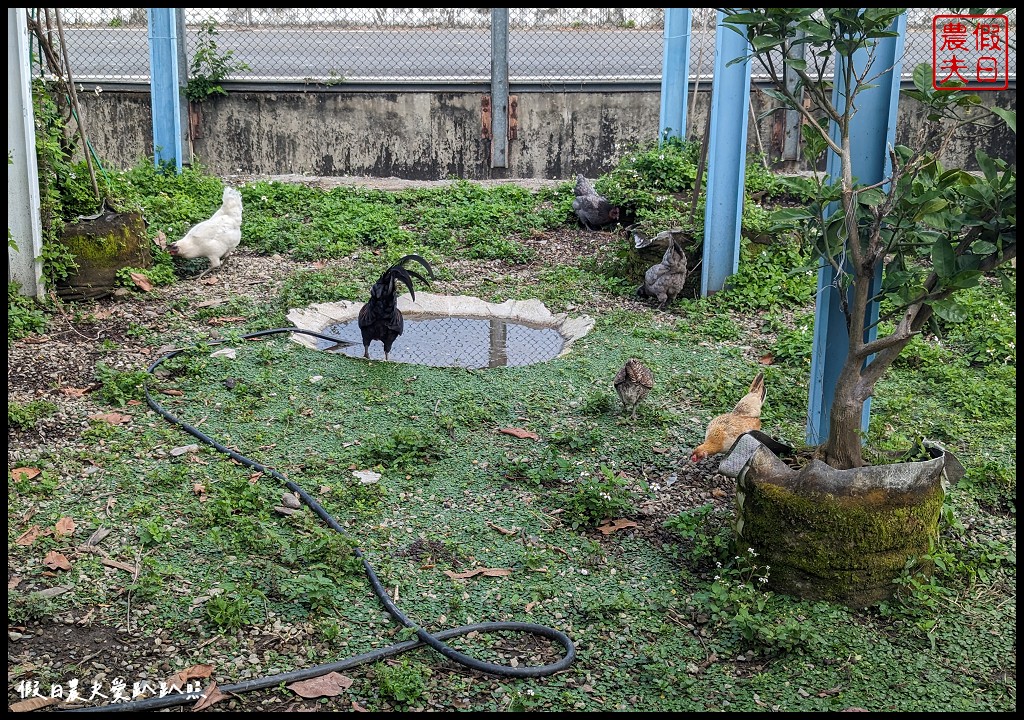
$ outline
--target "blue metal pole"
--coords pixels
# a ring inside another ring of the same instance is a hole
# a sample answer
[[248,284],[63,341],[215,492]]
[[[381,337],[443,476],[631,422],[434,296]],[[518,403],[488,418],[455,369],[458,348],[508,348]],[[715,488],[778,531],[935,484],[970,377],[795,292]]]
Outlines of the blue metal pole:
[[148,8],[148,15],[154,159],[156,166],[173,161],[177,172],[181,172],[183,155],[181,125],[182,108],[178,57],[178,26],[176,22],[176,8]]
[[701,295],[707,296],[723,289],[727,278],[736,272],[738,265],[745,173],[751,64],[749,59],[729,66],[731,61],[749,54],[747,36],[722,28],[724,13],[719,10],[717,17],[716,47],[713,78],[710,131],[708,141],[708,160],[707,197],[704,233]]
[[[877,86],[858,92],[856,112],[851,122],[850,141],[853,176],[857,182],[868,184],[880,182],[892,172],[887,148],[895,144],[896,124],[902,58],[907,19],[904,13],[893,24],[899,36],[877,40],[873,68],[889,69],[872,83]],[[836,272],[829,264],[819,269],[817,289],[806,439],[809,445],[818,445],[825,441],[829,433],[831,407],[839,374],[849,349],[849,338],[836,287]],[[837,63],[833,101],[839,109],[846,103],[846,89],[839,58]],[[867,312],[865,340],[870,341],[877,336],[878,303],[872,303]],[[828,154],[826,166],[827,175],[835,182],[840,182],[840,159],[833,153]],[[868,50],[858,50],[851,58],[856,73],[860,74],[870,56]],[[862,415],[862,430],[867,433],[870,417],[870,397],[864,404]],[[880,263],[877,274],[873,279],[873,292],[881,286],[882,268]],[[838,139],[838,130],[834,125],[831,129],[834,139]]]
[[660,104],[659,143],[671,137],[685,138],[691,30],[691,12],[689,8],[665,8],[664,13],[663,60]]

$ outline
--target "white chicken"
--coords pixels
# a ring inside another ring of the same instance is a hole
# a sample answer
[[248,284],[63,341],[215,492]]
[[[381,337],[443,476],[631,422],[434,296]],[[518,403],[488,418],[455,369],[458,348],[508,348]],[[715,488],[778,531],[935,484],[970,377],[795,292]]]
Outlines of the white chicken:
[[229,255],[238,245],[241,239],[242,199],[240,192],[236,188],[224,187],[221,206],[214,215],[192,227],[183,238],[168,246],[167,250],[173,256],[187,259],[205,257],[209,262],[209,267],[196,278],[201,278],[224,263]]

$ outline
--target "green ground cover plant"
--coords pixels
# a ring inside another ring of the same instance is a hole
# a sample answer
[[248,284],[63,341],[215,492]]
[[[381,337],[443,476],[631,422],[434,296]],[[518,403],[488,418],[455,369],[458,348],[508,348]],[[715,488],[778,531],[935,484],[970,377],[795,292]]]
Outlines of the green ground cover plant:
[[[219,685],[342,659],[409,639],[369,590],[357,547],[405,613],[431,631],[483,621],[523,621],[558,627],[576,642],[577,658],[566,671],[544,678],[510,679],[464,670],[426,647],[343,671],[353,683],[335,695],[304,699],[282,686],[215,703],[210,710],[244,709],[550,711],[1008,711],[1015,708],[1015,291],[990,278],[966,295],[964,316],[914,340],[883,381],[869,432],[873,444],[903,449],[923,432],[949,446],[968,473],[949,493],[930,579],[909,566],[894,600],[867,610],[797,600],[762,589],[770,568],[730,546],[732,482],[687,458],[711,416],[731,408],[757,369],[764,369],[769,396],[762,419],[772,434],[796,443],[804,432],[814,287],[804,247],[781,235],[765,245],[743,239],[744,259],[728,288],[710,298],[685,297],[661,311],[637,301],[626,233],[586,233],[570,221],[571,183],[534,191],[512,185],[488,188],[462,181],[429,190],[327,189],[259,180],[242,185],[244,212],[239,264],[263,261],[275,272],[227,290],[194,282],[189,266],[171,263],[177,282],[129,298],[64,310],[79,335],[92,337],[92,390],[80,400],[59,392],[69,384],[52,380],[43,404],[9,403],[9,435],[20,447],[8,473],[9,572],[20,580],[8,596],[9,629],[27,637],[9,644],[10,702],[20,701],[15,682],[29,677],[45,686],[95,672],[72,638],[113,638],[103,661],[125,675],[156,677],[209,661]],[[305,349],[281,334],[245,341],[247,333],[288,325],[287,310],[318,302],[361,300],[386,263],[408,252],[422,253],[438,271],[435,291],[493,300],[540,298],[554,311],[591,315],[595,326],[562,357],[535,365],[474,370],[376,362]],[[217,207],[223,182],[192,167],[177,175],[142,165],[110,179],[145,210],[150,233],[180,234]],[[285,487],[202,443],[144,405],[143,385],[171,413],[239,452],[273,468],[311,493],[346,531],[336,534],[306,508],[283,513]],[[556,643],[499,632],[451,640],[452,645],[478,658],[521,665],[549,663],[562,653]],[[623,417],[610,380],[629,356],[642,357],[657,378],[634,423]],[[57,405],[76,415],[64,444],[38,440]],[[121,336],[97,332],[118,302],[140,310]],[[63,663],[30,662],[22,651],[34,641],[61,649]],[[682,160],[649,184],[652,196],[675,173],[689,177]],[[145,368],[169,348],[187,348],[150,375]],[[554,240],[581,245],[580,253],[551,254]],[[50,567],[50,551],[68,558],[72,571]],[[65,517],[77,525],[70,535],[52,531]],[[537,439],[500,432],[504,427],[533,432]],[[88,552],[88,540],[101,529],[109,533]],[[144,349],[128,363],[127,347]],[[232,283],[231,264],[218,280]]]

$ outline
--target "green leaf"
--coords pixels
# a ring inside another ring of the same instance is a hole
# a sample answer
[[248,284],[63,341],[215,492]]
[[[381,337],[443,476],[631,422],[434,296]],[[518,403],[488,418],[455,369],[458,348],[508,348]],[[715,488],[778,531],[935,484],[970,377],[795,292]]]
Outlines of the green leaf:
[[964,289],[977,286],[982,275],[978,270],[962,270],[948,278],[944,278],[943,283],[945,287],[950,287],[958,289]]
[[936,240],[932,247],[932,261],[936,272],[939,277],[944,278],[952,276],[956,271],[955,254],[949,239],[943,236]]
[[1016,132],[1015,119],[1016,114],[1015,110],[1011,110],[996,107],[991,108],[992,112],[1002,118],[1014,133]]
[[948,322],[961,322],[965,320],[969,317],[969,312],[953,298],[946,298],[948,299],[933,302],[931,305],[935,314],[942,319]]
[[750,39],[751,46],[756,53],[762,53],[772,48],[778,47],[783,44],[783,39],[764,35],[756,35]]

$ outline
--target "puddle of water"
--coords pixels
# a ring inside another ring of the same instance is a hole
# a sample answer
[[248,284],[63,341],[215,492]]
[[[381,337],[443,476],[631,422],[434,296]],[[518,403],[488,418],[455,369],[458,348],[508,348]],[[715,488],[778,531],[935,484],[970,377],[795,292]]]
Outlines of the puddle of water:
[[[493,367],[529,365],[554,359],[565,347],[565,338],[554,328],[531,326],[498,318],[426,317],[411,318],[407,315],[404,322],[404,332],[395,342],[389,355],[389,361],[440,367],[489,368]],[[357,318],[347,322],[330,325],[320,332],[354,344],[333,350],[330,342],[317,340],[317,349],[340,353],[355,357],[363,357],[363,348]],[[382,343],[374,340],[369,347],[370,359],[384,360]]]

